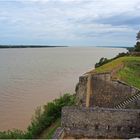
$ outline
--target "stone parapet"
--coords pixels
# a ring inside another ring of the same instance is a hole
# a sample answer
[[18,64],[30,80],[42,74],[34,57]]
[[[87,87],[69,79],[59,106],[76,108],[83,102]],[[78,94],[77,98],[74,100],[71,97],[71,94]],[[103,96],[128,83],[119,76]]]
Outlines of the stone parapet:
[[82,138],[129,138],[140,137],[140,109],[133,110],[129,109],[119,109],[95,108],[77,107],[73,106],[75,107],[64,107],[62,110],[62,116],[61,125],[64,130],[65,137]]

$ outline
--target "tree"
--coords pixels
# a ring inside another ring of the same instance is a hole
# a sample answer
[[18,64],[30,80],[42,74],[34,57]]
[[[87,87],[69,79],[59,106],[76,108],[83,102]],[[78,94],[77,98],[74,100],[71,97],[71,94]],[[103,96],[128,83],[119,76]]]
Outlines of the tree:
[[136,37],[138,42],[140,41],[140,31],[138,32]]
[[135,46],[135,50],[136,52],[140,52],[140,42],[137,42]]
[[140,52],[140,30],[137,34],[136,38],[137,40],[134,50],[135,51]]
[[96,68],[105,64],[108,63],[109,60],[106,58],[102,57],[99,61],[99,62],[95,64],[95,68]]

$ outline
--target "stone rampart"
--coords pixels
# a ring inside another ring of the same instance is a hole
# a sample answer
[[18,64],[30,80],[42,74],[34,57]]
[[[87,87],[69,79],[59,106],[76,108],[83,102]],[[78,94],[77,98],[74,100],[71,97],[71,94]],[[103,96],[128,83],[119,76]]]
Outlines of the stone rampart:
[[[140,92],[140,90],[131,86],[130,86],[123,82],[116,80],[111,80],[111,74],[109,73],[99,73],[101,74],[96,74],[92,75],[92,79],[91,83],[92,87],[92,93],[90,99],[90,106],[97,107],[95,106],[101,107],[112,108],[124,101],[126,99]],[[85,102],[87,89],[87,75],[79,78],[79,82],[76,88],[76,92],[77,104],[81,106],[85,106]],[[137,106],[134,107],[137,108]]]
[[140,110],[133,110],[125,109],[119,110],[115,109],[99,108],[95,108],[77,107],[64,107],[62,110],[62,115],[61,126],[62,126],[64,130],[65,138],[69,137],[74,138],[129,138],[140,137]]

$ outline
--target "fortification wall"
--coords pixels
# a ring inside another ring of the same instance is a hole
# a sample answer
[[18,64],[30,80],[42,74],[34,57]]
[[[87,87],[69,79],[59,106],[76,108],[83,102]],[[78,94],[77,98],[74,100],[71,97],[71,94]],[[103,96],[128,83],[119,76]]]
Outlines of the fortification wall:
[[87,85],[87,81],[88,77],[86,76],[83,76],[79,77],[79,82],[76,86],[75,90],[76,94],[76,104],[80,106],[85,106],[86,99]]
[[140,137],[140,110],[119,110],[113,109],[97,108],[93,108],[75,107],[64,107],[62,110],[62,117],[61,124],[64,129],[65,137],[81,138],[129,138]]
[[[114,107],[125,100],[125,99],[129,98],[129,97],[134,95],[138,92],[140,92],[139,90],[120,81],[111,80],[111,74],[109,73],[103,73],[101,74],[97,74],[92,76],[92,80],[91,82],[92,88],[92,92],[90,100],[90,106],[96,106],[101,107],[112,108]],[[79,82],[76,89],[77,104],[83,106],[85,106],[86,91],[87,85],[87,76],[83,76],[79,78]],[[136,105],[135,108],[138,108]]]
[[138,89],[135,88],[124,83],[120,81],[111,81],[113,80],[108,81],[105,79],[106,80],[101,79],[97,76],[93,76],[92,81],[93,92],[91,96],[91,106],[107,107],[112,108],[122,102],[126,99],[134,95],[138,92],[139,92]]

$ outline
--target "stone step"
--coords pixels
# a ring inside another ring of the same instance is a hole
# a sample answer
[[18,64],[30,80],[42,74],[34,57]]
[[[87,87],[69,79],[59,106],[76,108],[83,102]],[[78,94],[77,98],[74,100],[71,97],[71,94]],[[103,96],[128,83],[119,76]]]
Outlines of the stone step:
[[138,93],[130,97],[125,100],[123,100],[125,101],[121,103],[114,107],[117,109],[122,109],[123,108],[128,104],[134,101],[138,98],[140,97],[140,92],[138,92]]

